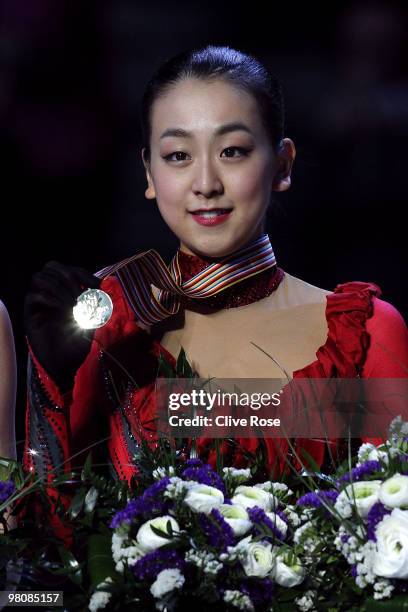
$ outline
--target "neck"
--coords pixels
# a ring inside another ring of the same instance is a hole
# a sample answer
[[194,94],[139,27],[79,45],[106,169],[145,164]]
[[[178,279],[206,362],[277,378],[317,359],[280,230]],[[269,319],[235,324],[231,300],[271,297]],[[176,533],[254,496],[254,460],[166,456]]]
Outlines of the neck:
[[[265,298],[272,294],[278,287],[284,276],[284,271],[274,265],[267,269],[239,281],[215,295],[204,300],[189,298],[183,299],[183,304],[184,308],[205,314],[213,312],[221,309],[225,309],[248,305]],[[200,256],[184,252],[180,248],[178,251],[178,262],[181,275],[181,284],[185,283],[214,263],[221,263],[223,258],[213,258]]]

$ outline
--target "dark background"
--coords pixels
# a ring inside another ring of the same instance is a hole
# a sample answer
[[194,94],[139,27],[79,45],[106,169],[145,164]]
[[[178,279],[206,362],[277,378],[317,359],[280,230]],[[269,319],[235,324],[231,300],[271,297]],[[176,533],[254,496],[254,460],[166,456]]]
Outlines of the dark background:
[[191,2],[137,2],[133,0],[0,0],[0,57],[1,277],[0,296],[11,314],[16,340],[19,370],[19,395],[17,405],[18,440],[23,438],[25,346],[22,324],[22,304],[32,274],[51,258],[95,270],[144,249],[155,248],[168,260],[178,246],[151,202],[144,199],[145,181],[140,158],[139,103],[145,82],[160,63],[181,50],[212,44],[226,44],[257,55],[282,80],[287,106],[287,134],[298,146],[291,190],[277,197],[268,228],[279,264],[290,273],[316,285],[332,290],[337,283],[353,280],[375,281],[383,289],[383,298],[395,305],[404,315],[408,314],[405,206],[406,202],[408,109],[406,18],[401,4],[393,2]]

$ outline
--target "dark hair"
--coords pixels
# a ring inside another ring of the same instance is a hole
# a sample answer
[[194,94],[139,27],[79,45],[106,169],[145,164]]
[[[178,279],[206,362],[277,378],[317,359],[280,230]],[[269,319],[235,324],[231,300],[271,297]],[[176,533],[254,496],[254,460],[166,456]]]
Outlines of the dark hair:
[[257,59],[252,56],[226,46],[210,46],[201,49],[185,51],[166,61],[156,72],[148,83],[142,99],[141,116],[141,121],[143,144],[146,150],[145,155],[146,160],[150,160],[151,111],[154,102],[170,88],[177,83],[187,78],[210,79],[221,78],[253,95],[257,101],[264,125],[273,146],[276,150],[284,135],[284,103],[280,84],[277,78],[268,71]]

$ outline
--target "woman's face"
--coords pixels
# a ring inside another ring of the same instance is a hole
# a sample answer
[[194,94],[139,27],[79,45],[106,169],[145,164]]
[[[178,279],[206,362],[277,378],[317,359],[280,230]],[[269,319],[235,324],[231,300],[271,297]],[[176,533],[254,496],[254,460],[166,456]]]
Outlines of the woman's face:
[[180,249],[187,253],[210,257],[224,257],[262,234],[264,216],[273,190],[282,191],[290,187],[290,173],[295,151],[292,141],[285,139],[278,153],[274,152],[263,124],[256,100],[252,95],[223,80],[202,80],[190,78],[179,82],[154,102],[151,115],[150,164],[144,161],[148,183],[146,198],[156,200],[163,219],[180,241]]

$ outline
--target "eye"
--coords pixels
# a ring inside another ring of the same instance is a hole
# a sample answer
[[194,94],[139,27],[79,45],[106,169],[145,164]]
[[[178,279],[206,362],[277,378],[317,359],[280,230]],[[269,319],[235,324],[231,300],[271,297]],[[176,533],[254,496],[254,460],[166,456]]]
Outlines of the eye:
[[[169,154],[165,156],[164,157],[165,160],[170,161],[185,161],[186,158],[182,156],[186,156],[187,154],[181,151],[176,151],[174,152]],[[176,158],[172,157],[175,156],[176,156]]]
[[[232,146],[225,149],[224,148],[223,154],[224,152],[233,153],[231,154],[227,154],[226,157],[231,158],[246,156],[250,153],[250,149],[247,149],[243,147]],[[236,152],[237,151],[241,154],[239,155],[234,155],[235,150]]]

